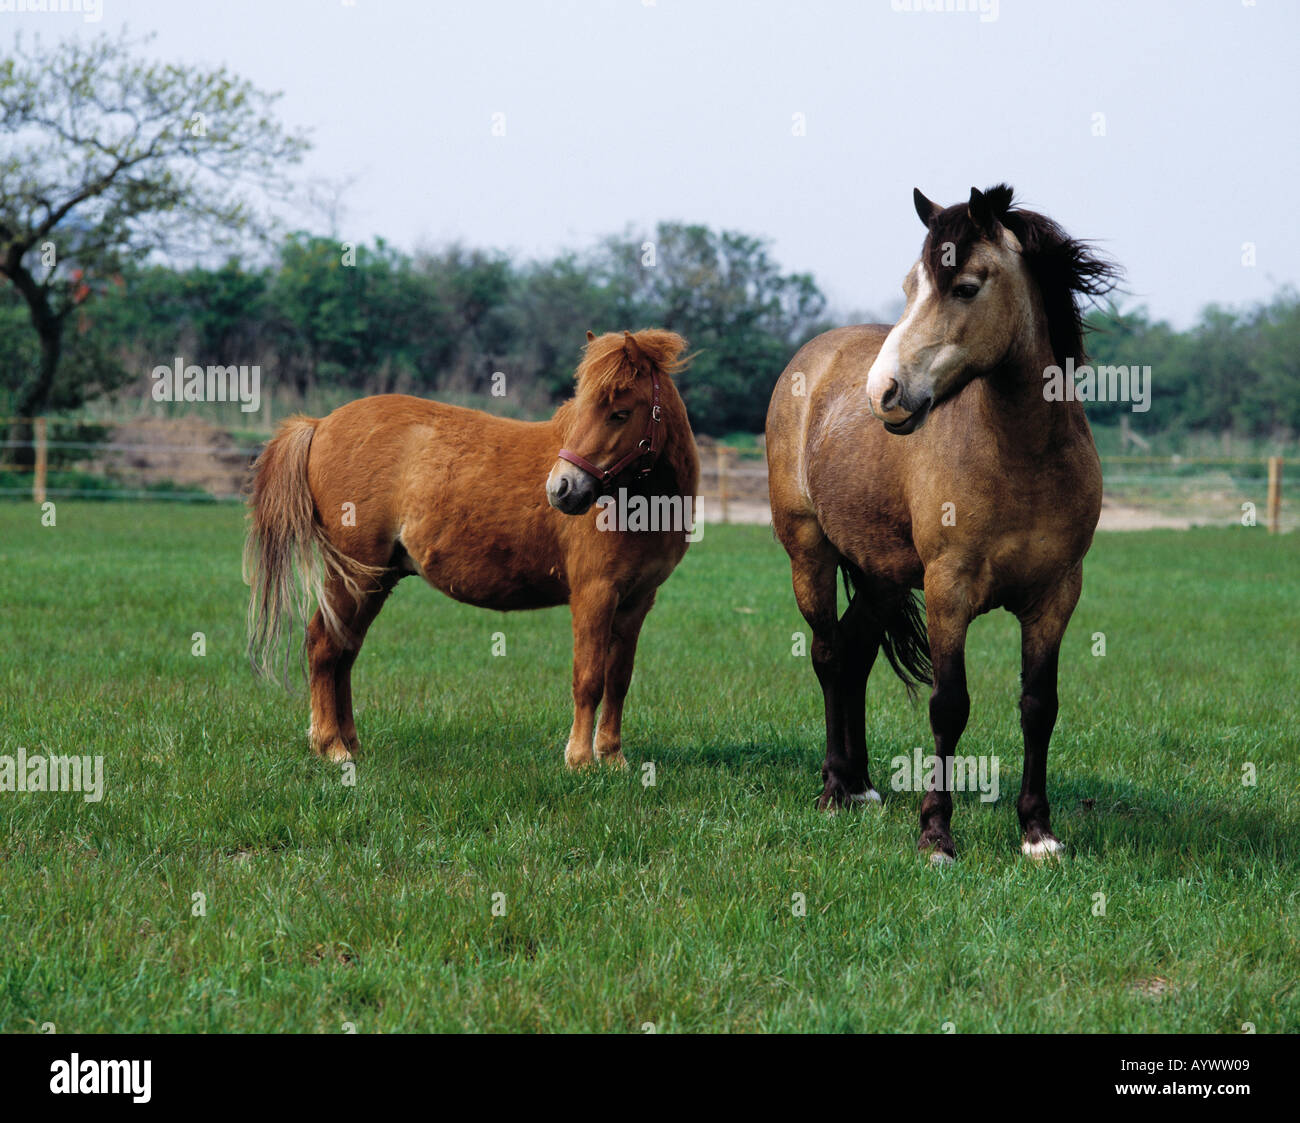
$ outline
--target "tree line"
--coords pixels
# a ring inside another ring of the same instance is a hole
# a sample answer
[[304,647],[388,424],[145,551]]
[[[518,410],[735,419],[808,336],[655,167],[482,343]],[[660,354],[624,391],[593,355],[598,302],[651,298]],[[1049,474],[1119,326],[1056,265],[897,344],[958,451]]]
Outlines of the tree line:
[[[1150,365],[1151,405],[1149,413],[1133,417],[1134,428],[1163,432],[1231,433],[1258,437],[1291,438],[1300,432],[1300,293],[1284,287],[1270,301],[1237,309],[1215,304],[1205,307],[1190,328],[1177,331],[1166,322],[1152,319],[1146,309],[1111,306],[1090,316],[1089,354],[1092,364]],[[1093,422],[1117,422],[1130,408],[1122,402],[1095,403],[1086,407]]]
[[[771,387],[793,350],[828,325],[825,298],[809,275],[783,273],[757,237],[667,222],[646,236],[611,237],[589,252],[518,264],[502,253],[455,246],[434,252],[407,255],[382,242],[362,247],[301,232],[285,238],[272,262],[254,266],[233,258],[216,267],[120,266],[113,275],[86,284],[46,406],[50,410],[72,409],[95,396],[128,386],[148,388],[148,372],[178,356],[200,364],[259,364],[265,385],[301,399],[322,388],[364,393],[488,395],[496,372],[505,373],[506,407],[527,416],[544,414],[570,392],[585,332],[667,325],[687,336],[697,357],[680,380],[699,431],[713,433],[761,428]],[[0,369],[16,372],[39,361],[39,340],[24,324],[26,309],[8,289],[0,286]],[[19,379],[5,376],[4,388],[12,392]]]
[[[396,392],[469,398],[489,395],[498,371],[506,375],[507,398],[499,408],[539,417],[570,393],[584,332],[662,325],[686,335],[696,356],[680,382],[698,432],[717,434],[762,430],[769,394],[781,370],[804,341],[833,325],[825,298],[811,275],[783,273],[759,238],[695,225],[663,223],[650,234],[610,237],[590,251],[519,263],[502,253],[459,246],[410,255],[383,243],[360,247],[303,232],[285,238],[273,260],[255,266],[234,258],[215,266],[122,265],[112,276],[82,280],[45,411],[65,411],[128,386],[147,393],[150,371],[180,355],[188,362],[260,365],[265,385],[302,401],[321,389],[353,394]],[[1110,306],[1091,315],[1090,356],[1094,364],[1151,366],[1152,410],[1133,419],[1138,428],[1235,432],[1266,437],[1300,430],[1300,298],[1284,289],[1271,302],[1240,310],[1210,305],[1190,328],[1180,331],[1138,309]],[[40,365],[40,344],[22,300],[8,285],[0,288],[0,408],[11,411],[25,372]],[[1094,421],[1115,421],[1130,408],[1124,402],[1094,402],[1087,407]]]

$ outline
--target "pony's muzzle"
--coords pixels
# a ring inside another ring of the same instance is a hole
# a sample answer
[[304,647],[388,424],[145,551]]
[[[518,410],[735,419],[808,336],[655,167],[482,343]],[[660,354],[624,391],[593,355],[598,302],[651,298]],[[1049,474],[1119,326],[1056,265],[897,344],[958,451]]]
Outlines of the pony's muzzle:
[[596,483],[588,473],[564,461],[559,461],[552,470],[546,482],[547,500],[552,507],[568,515],[581,515],[590,508],[596,497]]
[[887,431],[896,435],[904,435],[915,431],[925,419],[932,405],[932,394],[914,395],[907,394],[897,379],[890,378],[877,400],[868,394],[868,403],[871,413],[882,422]]
[[885,391],[881,396],[880,403],[882,412],[887,412],[894,409],[902,395],[902,389],[896,379],[890,379]]
[[909,412],[904,412],[901,420],[881,418],[886,430],[895,435],[907,435],[917,430],[922,425],[931,409],[932,399],[927,396],[917,407]]

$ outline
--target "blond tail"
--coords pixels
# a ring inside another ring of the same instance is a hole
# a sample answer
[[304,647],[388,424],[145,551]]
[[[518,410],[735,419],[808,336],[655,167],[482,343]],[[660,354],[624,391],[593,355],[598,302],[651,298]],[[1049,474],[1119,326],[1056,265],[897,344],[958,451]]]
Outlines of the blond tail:
[[287,619],[295,620],[301,631],[305,656],[306,625],[313,600],[319,606],[327,630],[345,645],[352,639],[324,592],[327,579],[337,579],[355,600],[377,585],[384,568],[370,566],[346,557],[330,542],[317,519],[307,477],[308,456],[318,420],[297,415],[285,421],[252,466],[253,482],[243,569],[244,580],[251,588],[248,616],[248,656],[256,673],[289,681],[292,640],[285,627]]

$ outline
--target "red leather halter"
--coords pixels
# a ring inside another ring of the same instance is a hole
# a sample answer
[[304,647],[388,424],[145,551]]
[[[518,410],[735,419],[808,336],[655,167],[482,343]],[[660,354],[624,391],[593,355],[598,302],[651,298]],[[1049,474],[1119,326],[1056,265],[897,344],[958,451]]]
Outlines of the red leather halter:
[[608,482],[636,461],[644,457],[645,463],[640,469],[640,476],[647,475],[653,468],[663,445],[662,413],[660,397],[660,383],[657,371],[651,366],[652,396],[650,420],[646,435],[631,451],[609,467],[602,469],[576,452],[563,448],[558,452],[558,458],[573,464],[594,477],[600,483]]

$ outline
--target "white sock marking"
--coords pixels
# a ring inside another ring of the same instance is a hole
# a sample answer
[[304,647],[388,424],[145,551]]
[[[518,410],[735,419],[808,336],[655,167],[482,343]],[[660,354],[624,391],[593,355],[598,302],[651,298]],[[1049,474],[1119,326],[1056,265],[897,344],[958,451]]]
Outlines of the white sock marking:
[[1056,838],[1047,838],[1034,843],[1026,841],[1022,842],[1022,852],[1027,856],[1035,860],[1039,860],[1062,853],[1064,849],[1063,845]]

